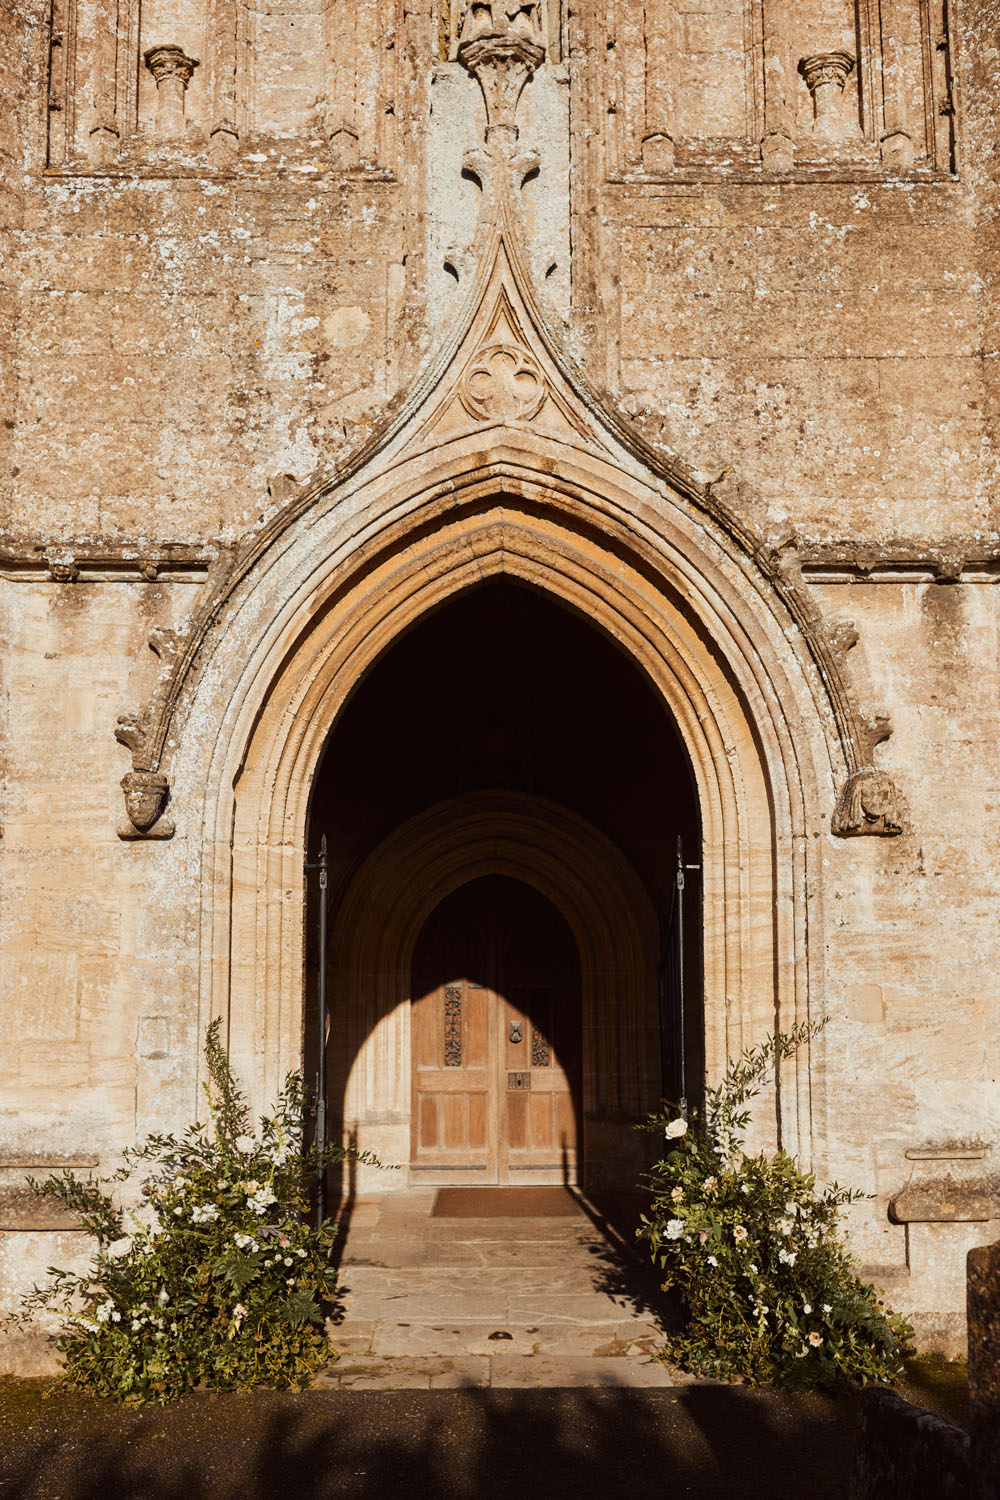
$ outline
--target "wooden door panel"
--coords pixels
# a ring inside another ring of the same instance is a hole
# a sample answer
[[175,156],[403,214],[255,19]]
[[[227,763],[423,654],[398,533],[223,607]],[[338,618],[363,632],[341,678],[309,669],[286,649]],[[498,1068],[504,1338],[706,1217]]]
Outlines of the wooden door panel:
[[413,1165],[419,1169],[438,1167],[450,1173],[459,1168],[483,1175],[490,1166],[489,1097],[493,1072],[490,1056],[491,993],[481,987],[461,979],[437,986],[412,1005],[413,1057],[413,1115],[416,1126],[413,1142]]
[[576,1181],[577,1164],[577,1108],[572,1089],[579,1084],[580,1006],[578,959],[571,935],[553,908],[526,885],[500,877],[486,877],[449,896],[427,923],[414,956],[412,1020],[413,1170],[433,1181]]

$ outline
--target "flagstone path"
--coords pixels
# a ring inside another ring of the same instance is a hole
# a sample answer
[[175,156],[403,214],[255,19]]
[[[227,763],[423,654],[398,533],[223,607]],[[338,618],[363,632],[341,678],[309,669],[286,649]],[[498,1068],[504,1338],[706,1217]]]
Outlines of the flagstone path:
[[330,1324],[330,1341],[340,1358],[318,1377],[316,1384],[355,1389],[565,1386],[669,1386],[690,1381],[655,1357],[664,1337],[655,1314],[660,1299],[655,1278],[636,1255],[626,1236],[589,1203],[574,1217],[464,1219],[431,1217],[436,1189],[420,1187],[353,1205],[341,1256],[342,1318]]

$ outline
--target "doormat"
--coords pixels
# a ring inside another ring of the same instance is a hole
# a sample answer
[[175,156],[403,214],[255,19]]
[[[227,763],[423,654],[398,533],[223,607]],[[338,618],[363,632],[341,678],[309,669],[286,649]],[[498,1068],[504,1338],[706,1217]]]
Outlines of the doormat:
[[558,1217],[580,1215],[581,1209],[576,1198],[562,1186],[506,1186],[486,1187],[473,1186],[439,1188],[431,1213],[432,1217],[478,1218],[533,1217]]

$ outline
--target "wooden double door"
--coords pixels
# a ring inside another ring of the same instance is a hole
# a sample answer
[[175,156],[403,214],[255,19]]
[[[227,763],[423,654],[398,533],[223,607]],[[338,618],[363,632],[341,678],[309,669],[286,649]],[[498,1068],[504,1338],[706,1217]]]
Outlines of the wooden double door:
[[579,1111],[581,1050],[579,957],[572,934],[558,911],[532,887],[508,877],[490,876],[471,881],[443,901],[427,921],[415,947],[412,970],[412,1166],[414,1179],[437,1183],[548,1183],[577,1181],[579,1162]]

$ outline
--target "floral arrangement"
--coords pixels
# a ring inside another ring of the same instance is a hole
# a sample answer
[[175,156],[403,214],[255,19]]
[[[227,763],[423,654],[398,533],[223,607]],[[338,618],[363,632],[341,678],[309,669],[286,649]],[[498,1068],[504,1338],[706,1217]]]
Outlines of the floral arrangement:
[[838,1227],[841,1207],[867,1196],[832,1184],[822,1189],[787,1153],[748,1156],[741,1146],[751,1115],[746,1103],[760,1092],[769,1070],[822,1028],[821,1021],[778,1033],[731,1064],[721,1085],[708,1091],[704,1111],[692,1110],[687,1118],[672,1111],[650,1117],[649,1128],[662,1132],[669,1148],[647,1177],[653,1201],[638,1230],[664,1275],[663,1286],[679,1290],[687,1316],[686,1328],[667,1345],[666,1357],[697,1374],[744,1378],[752,1382],[828,1387],[847,1382],[894,1382],[902,1373],[902,1349],[913,1330],[883,1306],[872,1286],[861,1282]]
[[[313,1371],[332,1357],[324,1331],[324,1308],[336,1291],[336,1272],[328,1260],[335,1227],[312,1228],[307,1219],[310,1179],[333,1162],[349,1159],[377,1165],[374,1155],[332,1146],[321,1152],[302,1150],[303,1087],[299,1074],[288,1075],[274,1111],[254,1132],[250,1112],[219,1041],[219,1022],[210,1024],[206,1038],[208,1124],[195,1124],[180,1138],[157,1134],[124,1154],[124,1165],[111,1179],[81,1179],[68,1171],[31,1186],[75,1211],[98,1244],[89,1269],[82,1275],[51,1268],[48,1283],[27,1296],[14,1320],[24,1327],[43,1310],[58,1313],[66,1384],[130,1401],[173,1399],[199,1385],[215,1389],[305,1385]],[[141,1178],[138,1205],[124,1211],[104,1186]]]

